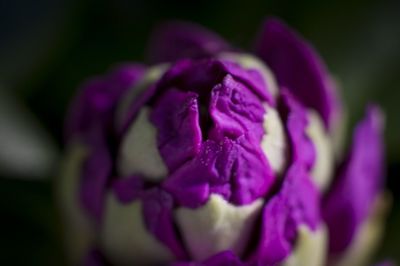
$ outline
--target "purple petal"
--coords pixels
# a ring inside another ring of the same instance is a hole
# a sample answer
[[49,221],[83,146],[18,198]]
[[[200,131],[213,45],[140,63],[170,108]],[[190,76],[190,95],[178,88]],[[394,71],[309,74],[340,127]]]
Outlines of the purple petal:
[[169,62],[184,58],[201,58],[214,56],[223,51],[231,50],[230,46],[221,38],[216,34],[205,29],[198,25],[188,23],[176,22],[172,22],[168,23],[165,23],[155,30],[150,41],[149,48],[149,57],[152,62]]
[[233,252],[228,250],[229,251],[224,251],[217,254],[213,256],[202,262],[180,262],[174,263],[171,265],[176,266],[243,266],[245,265]]
[[244,69],[238,64],[228,61],[222,60],[221,63],[225,71],[234,77],[238,80],[242,82],[254,91],[259,97],[268,102],[271,106],[275,106],[275,101],[271,91],[269,91],[266,83],[263,77],[260,72],[255,69]]
[[267,160],[261,150],[259,146],[255,146],[243,138],[239,138],[235,144],[237,151],[237,157],[234,163],[233,168],[230,173],[231,177],[232,194],[230,201],[238,205],[248,204],[259,198],[264,197],[270,192],[273,187],[276,178],[273,173],[271,168],[268,164]]
[[227,138],[218,142],[210,140],[205,141],[198,156],[185,164],[164,181],[164,188],[172,194],[179,204],[186,207],[195,208],[204,204],[209,197],[210,193],[214,193],[219,194],[229,201],[239,205],[248,204],[258,198],[266,195],[271,188],[274,178],[262,154],[250,143],[245,138],[240,138],[234,141]]
[[229,198],[231,194],[230,189],[229,177],[237,152],[232,141],[227,139],[219,143],[209,140],[203,143],[199,154],[193,159],[186,163],[165,180],[163,185],[167,191],[171,193],[180,205],[195,208],[204,204],[207,200],[212,189],[216,193],[222,194],[225,198]]
[[254,264],[265,265],[265,266],[274,265],[284,260],[291,252],[296,239],[297,229],[301,224],[305,224],[312,230],[316,230],[320,221],[319,202],[319,195],[304,167],[302,164],[295,164],[290,167],[284,179],[282,186],[278,194],[271,198],[265,207],[263,211],[261,233],[261,238],[256,251],[249,261]]
[[244,264],[240,260],[233,252],[229,251],[225,251],[220,253],[219,253],[210,258],[205,261],[202,265],[207,266],[244,266]]
[[166,192],[158,188],[154,188],[143,193],[142,202],[143,200],[143,215],[147,229],[154,235],[163,243],[170,249],[177,259],[185,259],[187,256],[184,251],[181,244],[178,239],[175,230],[173,222],[173,211],[174,203],[172,197]]
[[168,89],[172,87],[186,91],[190,90],[197,93],[202,97],[208,93],[217,84],[221,83],[224,78],[228,75],[230,75],[236,80],[242,83],[262,100],[274,105],[274,100],[272,95],[268,90],[267,85],[259,72],[253,69],[245,69],[236,64],[229,61],[221,60],[210,59],[206,60],[181,60],[176,63],[167,71],[158,85],[163,89]]
[[316,153],[315,148],[312,142],[306,134],[306,130],[309,122],[307,117],[307,113],[304,107],[299,103],[296,100],[289,91],[282,87],[281,98],[281,113],[284,117],[285,122],[291,146],[291,163],[299,163],[305,165],[308,170],[312,167],[315,161]]
[[[168,161],[180,156],[180,165],[174,164],[177,168],[165,181],[164,186],[181,205],[194,208],[200,206],[208,199],[210,193],[216,193],[221,195],[226,199],[236,204],[247,204],[259,197],[266,195],[271,188],[275,178],[261,149],[261,140],[264,133],[263,124],[263,118],[265,111],[263,105],[263,99],[250,84],[245,83],[246,70],[235,66],[235,71],[229,71],[231,66],[216,60],[207,60],[197,61],[185,60],[177,63],[166,73],[158,85],[162,91],[167,90],[172,91],[171,96],[166,92],[164,97],[168,97],[160,107],[155,104],[155,109],[158,115],[157,127],[164,132],[159,132],[160,136],[166,136],[177,131],[169,129],[177,122],[171,122],[166,119],[173,117],[169,112],[176,112],[186,105],[182,103],[181,97],[195,97],[197,106],[191,105],[197,109],[191,120],[181,120],[188,125],[181,124],[192,131],[183,142],[190,143],[190,152],[186,152],[186,156],[181,155],[182,148],[174,144],[168,149],[168,153],[161,150],[164,160]],[[201,135],[199,130],[194,123],[198,123],[198,115],[204,141],[198,150]],[[176,89],[189,92],[182,92],[178,93]],[[181,133],[186,135],[185,129]]]
[[384,178],[384,148],[382,134],[383,128],[380,110],[375,107],[369,107],[364,118],[359,122],[354,131],[351,148],[347,158],[340,170],[331,190],[324,201],[323,214],[329,229],[330,241],[330,252],[337,253],[344,251],[350,244],[359,226],[367,217],[371,210],[372,205],[377,196],[382,189]]
[[231,193],[229,200],[236,204],[246,204],[267,193],[271,187],[275,179],[271,169],[261,149],[260,143],[264,134],[263,119],[265,111],[262,103],[259,98],[240,83],[235,81],[230,75],[227,75],[222,82],[213,88],[209,108],[209,112],[213,121],[213,126],[209,133],[209,139],[216,141],[223,141],[227,137],[233,140],[234,148],[231,152],[230,162],[233,162],[231,168],[229,164],[222,164],[221,172],[230,179]]
[[143,66],[135,64],[127,64],[119,67],[106,76],[94,78],[85,83],[77,96],[71,105],[69,113],[66,122],[66,137],[69,138],[88,130],[92,127],[99,127],[102,129],[111,128],[112,126],[113,113],[115,106],[121,95],[137,81],[142,75],[145,69]]
[[199,153],[202,139],[202,135],[199,122],[199,118],[198,95],[192,92],[184,92],[172,89],[163,94],[155,105],[150,118],[151,122],[156,126],[158,130],[157,141],[160,153],[170,171],[174,171],[179,166]]
[[103,209],[106,186],[111,174],[112,168],[112,159],[103,133],[98,128],[94,128],[85,136],[88,146],[89,154],[83,166],[82,173],[80,191],[80,198],[83,206],[92,217],[98,221],[101,219]]
[[112,187],[115,194],[118,199],[123,203],[129,203],[136,199],[140,197],[141,193],[143,193],[144,189],[144,182],[142,178],[138,176],[132,176],[121,179],[118,179],[114,181]]
[[299,36],[277,19],[270,19],[264,24],[256,50],[258,55],[267,63],[274,73],[280,86],[287,87],[295,97],[299,99],[301,103],[308,107],[313,108],[319,112],[327,128],[330,128],[340,108],[335,94],[336,90],[332,81],[322,61],[312,47]]
[[235,139],[245,134],[255,145],[259,145],[264,134],[263,122],[265,111],[263,104],[257,96],[252,93],[245,86],[240,83],[235,81],[229,74],[224,79],[222,83],[214,87],[211,94],[211,101],[208,109],[213,121],[213,127],[209,133],[209,137],[215,140],[221,140],[226,136]]

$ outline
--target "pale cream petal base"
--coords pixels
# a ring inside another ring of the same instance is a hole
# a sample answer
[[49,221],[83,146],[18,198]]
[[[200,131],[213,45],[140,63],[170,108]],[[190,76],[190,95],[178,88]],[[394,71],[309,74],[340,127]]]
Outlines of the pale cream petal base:
[[152,235],[148,231],[145,227],[142,214],[142,206],[140,201],[135,201],[128,204],[123,204],[116,199],[113,193],[109,193],[107,200],[105,215],[100,237],[101,246],[106,256],[113,265],[154,265],[165,264],[173,260],[173,256],[168,249]]
[[93,225],[83,210],[79,201],[79,188],[82,165],[87,155],[87,150],[81,145],[75,143],[69,146],[65,159],[62,161],[61,170],[61,175],[56,184],[57,186],[57,198],[60,208],[63,226],[63,230],[66,247],[67,256],[71,265],[78,265],[79,263],[91,247],[94,241],[94,236]]
[[318,229],[314,232],[310,230],[307,226],[301,225],[298,230],[298,238],[293,253],[283,262],[282,266],[326,266],[327,244],[327,230],[323,225]]
[[286,166],[288,159],[288,150],[287,139],[284,126],[277,110],[265,104],[265,108],[266,112],[264,116],[264,122],[263,124],[265,133],[262,140],[261,145],[263,151],[267,158],[270,165],[274,171],[278,174],[282,174]]
[[158,181],[166,177],[167,173],[167,170],[157,148],[157,131],[156,129],[149,120],[149,113],[150,111],[148,107],[143,107],[139,113],[138,116],[126,133],[122,142],[118,160],[118,172],[124,177],[139,173],[145,177],[153,181]]
[[327,190],[331,182],[333,174],[334,158],[334,154],[330,136],[329,135],[325,128],[321,118],[315,111],[309,109],[308,114],[309,123],[307,127],[306,132],[308,136],[312,141],[314,145],[316,152],[315,162],[311,170],[311,175],[314,182],[317,187],[323,192]]
[[240,256],[247,244],[255,221],[257,217],[261,212],[263,204],[263,200],[259,199],[248,205],[242,206],[234,206],[228,202],[219,195],[213,194],[204,206],[196,209],[180,208],[175,211],[176,221],[185,241],[187,247],[192,258],[198,261],[206,259],[212,255],[224,250],[231,249],[236,255]]

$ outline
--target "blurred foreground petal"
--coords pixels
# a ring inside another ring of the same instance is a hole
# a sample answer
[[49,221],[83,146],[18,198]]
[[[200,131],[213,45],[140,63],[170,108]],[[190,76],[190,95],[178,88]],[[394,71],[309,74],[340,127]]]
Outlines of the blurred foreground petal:
[[0,174],[14,177],[32,179],[42,179],[49,176],[52,169],[57,159],[58,155],[55,145],[48,134],[43,130],[38,122],[29,111],[22,106],[17,100],[4,90],[0,89]]

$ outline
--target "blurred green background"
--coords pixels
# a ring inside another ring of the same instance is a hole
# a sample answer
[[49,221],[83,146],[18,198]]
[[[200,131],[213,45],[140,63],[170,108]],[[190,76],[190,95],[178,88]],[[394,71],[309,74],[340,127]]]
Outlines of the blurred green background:
[[315,0],[299,1],[185,1],[141,0],[137,1],[119,0],[112,1],[64,0],[0,0],[0,264],[5,265],[60,265],[62,258],[59,236],[59,229],[52,189],[52,181],[56,176],[58,162],[62,149],[62,126],[66,108],[79,83],[89,76],[103,73],[112,65],[121,61],[141,61],[145,59],[147,38],[153,27],[169,19],[181,19],[197,22],[215,31],[239,47],[250,47],[263,19],[270,15],[279,16],[313,43],[342,87],[342,96],[348,107],[350,125],[360,116],[366,103],[374,101],[382,106],[387,116],[387,168],[388,186],[394,197],[394,205],[388,221],[386,238],[377,258],[389,257],[400,263],[400,220],[400,95],[400,1],[366,1],[359,0],[337,1],[319,1]]

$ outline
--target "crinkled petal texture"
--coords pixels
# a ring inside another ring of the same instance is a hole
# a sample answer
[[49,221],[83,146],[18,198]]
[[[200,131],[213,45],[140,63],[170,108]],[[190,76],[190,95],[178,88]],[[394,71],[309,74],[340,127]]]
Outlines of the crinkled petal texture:
[[372,206],[378,195],[382,191],[383,181],[383,163],[384,155],[382,137],[383,124],[382,115],[377,107],[369,107],[363,120],[359,122],[355,130],[352,140],[352,144],[346,161],[340,170],[331,190],[324,200],[323,215],[329,229],[330,235],[330,250],[333,254],[342,252],[349,246],[359,227],[365,220],[372,210]]
[[74,169],[67,171],[69,194],[65,193],[65,214],[80,216],[69,219],[74,236],[90,228],[78,254],[85,265],[255,266],[296,265],[319,266],[326,261],[327,230],[330,253],[342,252],[348,247],[371,211],[371,206],[382,189],[383,149],[379,111],[374,107],[369,108],[366,116],[356,128],[351,149],[344,164],[334,174],[335,158],[332,154],[332,130],[340,116],[340,109],[330,77],[322,62],[311,47],[279,21],[272,19],[265,24],[257,48],[257,55],[239,54],[217,35],[197,26],[178,23],[166,24],[157,30],[150,43],[150,60],[159,64],[148,67],[136,64],[124,65],[85,84],[72,105],[66,124],[66,135],[69,146],[84,146],[85,153],[74,159]]
[[[260,144],[264,133],[263,126],[263,117],[265,112],[263,101],[272,100],[264,83],[252,83],[249,76],[254,73],[231,63],[215,60],[203,60],[197,61],[186,60],[178,62],[168,70],[158,84],[161,96],[155,101],[152,114],[150,118],[158,130],[157,142],[161,154],[170,172],[162,186],[171,193],[180,205],[193,208],[203,205],[212,193],[220,194],[229,201],[239,205],[253,202],[254,200],[267,194],[271,188],[275,177],[261,149]],[[177,102],[173,106],[170,101]]]
[[157,140],[159,151],[170,171],[173,171],[188,160],[200,152],[202,139],[202,134],[199,121],[199,111],[198,94],[191,92],[186,92],[175,89],[171,89],[162,96],[153,110],[151,115],[151,119],[158,129]]

